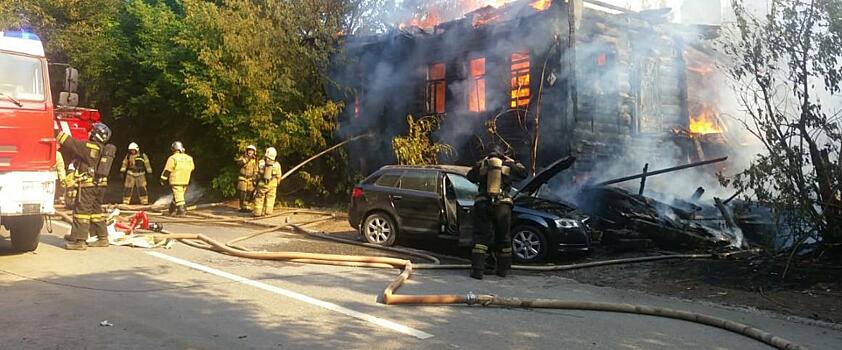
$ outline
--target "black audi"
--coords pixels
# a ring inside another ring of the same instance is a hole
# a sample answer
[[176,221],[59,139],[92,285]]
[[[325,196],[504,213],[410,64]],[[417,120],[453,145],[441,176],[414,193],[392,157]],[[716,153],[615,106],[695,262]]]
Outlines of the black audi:
[[[457,242],[461,246],[470,246],[472,225],[470,212],[478,190],[477,185],[465,178],[470,167],[445,165],[433,166],[403,166],[389,165],[381,168],[366,178],[353,189],[349,214],[349,223],[356,228],[367,242],[387,246],[394,245],[398,237],[413,238],[428,238],[435,237]],[[561,171],[570,167],[575,159],[570,157],[558,160],[532,177],[525,180],[513,189],[514,204],[511,222],[514,258],[521,263],[539,262],[559,253],[587,252],[590,248],[590,234],[586,217],[562,201],[545,199],[538,195],[539,189],[551,178]]]

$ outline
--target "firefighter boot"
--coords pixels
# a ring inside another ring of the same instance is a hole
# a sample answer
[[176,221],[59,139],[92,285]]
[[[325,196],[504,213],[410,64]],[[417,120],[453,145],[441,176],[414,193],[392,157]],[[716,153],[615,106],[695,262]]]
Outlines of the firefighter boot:
[[86,250],[87,246],[86,242],[83,240],[74,240],[76,241],[66,243],[65,245],[65,249],[68,250]]
[[67,234],[63,236],[64,241],[73,242],[76,240],[69,234]]
[[110,243],[109,242],[107,238],[98,238],[97,241],[90,243],[87,244],[88,247],[108,247]]
[[500,249],[497,254],[497,263],[496,274],[501,277],[506,277],[508,273],[511,268],[512,262],[512,250],[511,246],[504,248]]
[[168,209],[168,215],[171,216],[176,212],[176,206],[174,202],[170,202]]
[[184,217],[187,216],[187,210],[185,205],[178,205],[177,208],[176,216],[180,217]]
[[470,277],[475,279],[482,280],[483,278],[485,268],[485,264],[487,256],[487,246],[479,244],[475,244],[471,256],[471,270]]

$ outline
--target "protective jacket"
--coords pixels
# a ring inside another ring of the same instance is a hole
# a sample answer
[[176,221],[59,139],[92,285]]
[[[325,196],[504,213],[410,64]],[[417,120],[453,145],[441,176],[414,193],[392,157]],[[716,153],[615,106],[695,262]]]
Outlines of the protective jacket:
[[161,175],[160,179],[165,182],[168,181],[170,185],[180,185],[185,186],[189,184],[191,174],[194,169],[193,157],[181,152],[176,152],[168,158],[164,170]]
[[55,167],[57,179],[59,183],[63,185],[66,180],[66,175],[67,177],[65,166],[62,153],[58,151],[56,153],[56,163]]
[[124,159],[121,166],[120,172],[132,176],[138,176],[147,174],[152,173],[151,163],[145,153],[137,153],[133,156],[129,152]]
[[[60,132],[56,139],[63,148],[69,150],[73,155],[73,163],[75,171],[74,177],[82,187],[87,187],[94,186],[94,176],[97,164],[100,160],[100,156],[103,146],[102,144],[90,141],[83,141],[72,138],[70,135]],[[105,185],[105,179],[101,179],[99,185]]]
[[238,190],[243,191],[251,191],[259,170],[259,163],[257,159],[253,157],[242,156],[235,161],[239,167],[238,186]]
[[500,157],[496,156],[488,156],[476,163],[467,174],[467,178],[471,181],[478,184],[478,192],[475,201],[481,201],[490,200],[494,203],[512,203],[511,193],[512,183],[523,179],[527,176],[527,172],[524,166],[518,162]]
[[264,187],[268,187],[272,188],[277,187],[281,178],[282,174],[282,170],[279,162],[275,161],[270,161],[267,164],[267,160],[261,160],[259,163],[259,178],[258,185]]

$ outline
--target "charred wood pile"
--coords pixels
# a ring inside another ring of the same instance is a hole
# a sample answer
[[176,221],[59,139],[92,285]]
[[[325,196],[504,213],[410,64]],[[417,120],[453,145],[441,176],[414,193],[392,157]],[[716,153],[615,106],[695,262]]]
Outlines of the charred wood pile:
[[[613,249],[622,250],[656,247],[667,249],[698,250],[723,250],[747,248],[741,229],[730,208],[726,205],[728,200],[724,201],[713,197],[713,204],[706,204],[701,200],[705,190],[701,187],[684,199],[672,196],[645,196],[644,191],[647,177],[703,166],[724,161],[728,158],[720,158],[623,177],[584,187],[578,194],[576,202],[581,204],[579,209],[592,218],[591,226],[601,232],[602,244]],[[640,187],[637,194],[611,185],[640,178]]]

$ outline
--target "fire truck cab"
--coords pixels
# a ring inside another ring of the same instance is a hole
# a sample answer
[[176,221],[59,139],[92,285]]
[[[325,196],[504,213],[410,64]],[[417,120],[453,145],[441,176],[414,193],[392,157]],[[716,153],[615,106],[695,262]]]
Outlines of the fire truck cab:
[[0,224],[10,231],[12,246],[18,251],[32,251],[38,247],[40,232],[44,224],[44,216],[54,212],[53,206],[56,175],[54,170],[56,150],[54,108],[49,85],[48,64],[42,43],[37,35],[24,31],[0,32]]

